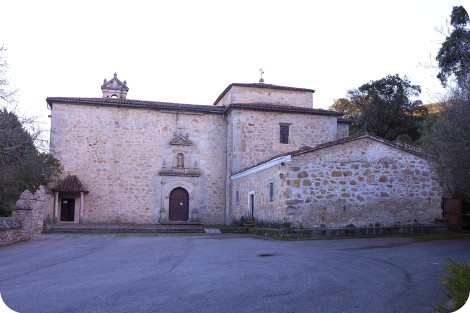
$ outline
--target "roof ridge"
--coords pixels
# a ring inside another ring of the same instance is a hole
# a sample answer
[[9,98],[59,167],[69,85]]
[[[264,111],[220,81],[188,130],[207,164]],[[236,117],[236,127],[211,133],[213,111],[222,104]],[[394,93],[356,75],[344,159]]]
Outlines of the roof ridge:
[[146,103],[167,104],[186,105],[193,106],[202,106],[213,107],[209,105],[198,104],[194,104],[177,102],[162,101],[148,100],[117,98],[113,98],[91,97],[48,97],[47,96],[46,101],[59,100],[75,100],[79,101],[84,100],[92,100],[100,102],[115,102],[119,103],[132,102]]
[[296,112],[308,112],[340,116],[343,114],[335,111],[318,108],[314,108],[300,107],[287,104],[277,104],[261,102],[254,102],[252,103],[232,103],[227,106],[227,109],[232,108],[244,108],[259,109],[263,109],[284,110],[282,111],[288,110]]
[[370,138],[401,150],[418,156],[423,158],[427,158],[429,157],[425,154],[412,148],[408,148],[407,146],[398,144],[385,139],[378,136],[372,132],[365,131],[357,134],[335,140],[323,143],[315,146],[310,149],[300,149],[290,152],[293,155],[297,155],[306,153],[311,152],[325,148],[349,142],[364,138]]
[[157,101],[143,100],[138,100],[119,98],[76,97],[49,97],[45,99],[50,108],[54,102],[64,102],[88,104],[97,104],[122,106],[139,107],[151,108],[174,109],[184,109],[201,111],[212,112],[218,112],[222,113],[224,111],[224,107],[216,107],[208,105],[193,104]]
[[248,109],[272,111],[280,111],[296,113],[309,113],[341,116],[343,113],[317,108],[308,108],[300,107],[284,104],[280,105],[276,104],[259,102],[251,103],[234,103],[227,106],[212,106],[208,105],[192,104],[170,102],[143,100],[138,100],[119,98],[70,97],[49,97],[45,99],[50,108],[54,102],[62,102],[111,105],[127,105],[131,107],[159,108],[164,109],[184,109],[218,113],[225,113],[232,109]]
[[365,131],[357,134],[342,138],[327,142],[311,147],[307,146],[303,146],[299,149],[280,154],[274,156],[259,162],[254,165],[245,168],[232,174],[232,176],[268,162],[276,158],[289,155],[295,156],[312,152],[322,149],[341,144],[364,138],[370,138],[378,141],[406,152],[413,154],[422,158],[427,158],[429,157],[425,154],[416,150],[417,149],[407,148],[406,146],[395,143],[380,137],[373,133]]

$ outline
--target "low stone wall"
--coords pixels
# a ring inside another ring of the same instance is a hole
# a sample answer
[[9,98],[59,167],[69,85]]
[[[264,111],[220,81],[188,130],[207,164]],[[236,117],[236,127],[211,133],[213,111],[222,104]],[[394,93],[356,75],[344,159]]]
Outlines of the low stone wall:
[[16,203],[15,208],[12,212],[12,217],[4,217],[0,218],[0,245],[6,245],[30,239],[32,236],[33,231],[32,212],[30,206],[30,201],[33,196],[27,189],[21,195],[19,199]]
[[18,238],[20,238],[20,233],[22,230],[22,224],[18,219],[11,217],[0,217],[0,246],[10,244],[19,241]]
[[29,190],[25,190],[20,196],[13,209],[11,217],[0,217],[0,246],[7,245],[22,241],[28,240],[32,238],[33,233],[40,233],[47,229],[47,224],[50,208],[53,198],[44,186],[40,186],[34,195]]
[[49,229],[52,222],[54,199],[53,195],[45,186],[39,186],[39,187],[34,194],[29,203],[32,210],[33,226],[33,233],[41,233],[45,232]]
[[325,228],[303,229],[287,229],[265,228],[253,228],[249,229],[249,233],[281,239],[314,239],[337,238],[349,238],[376,237],[426,235],[432,234],[447,233],[449,228],[444,224],[433,224],[429,225],[407,225],[384,227],[368,227],[346,228]]

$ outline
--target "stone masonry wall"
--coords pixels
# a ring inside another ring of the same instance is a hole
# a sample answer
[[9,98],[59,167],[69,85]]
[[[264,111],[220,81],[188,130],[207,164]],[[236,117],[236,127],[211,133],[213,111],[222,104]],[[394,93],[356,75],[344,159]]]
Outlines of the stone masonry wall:
[[[237,179],[232,182],[233,189],[231,203],[232,213],[232,221],[236,223],[242,216],[247,220],[249,204],[248,192],[254,192],[254,217],[257,221],[279,223],[287,218],[287,214],[284,195],[287,187],[286,180],[281,179],[279,174],[285,172],[286,166],[277,165],[254,174]],[[273,181],[274,200],[270,202],[269,183]],[[236,196],[238,190],[238,202]]]
[[290,219],[296,224],[311,227],[325,226],[330,227],[340,227],[352,224],[356,226],[385,225],[420,223],[431,223],[441,215],[440,205],[442,194],[442,189],[428,161],[422,158],[371,139],[360,139],[351,142],[292,157],[292,161],[288,168],[287,182],[290,187],[285,196]]
[[22,224],[17,218],[9,217],[0,217],[0,246],[12,244],[18,242],[22,240]]
[[[337,120],[336,116],[321,115],[310,115],[290,113],[280,113],[249,110],[234,110],[230,113],[229,120],[229,131],[233,136],[232,140],[229,144],[229,153],[228,157],[230,175],[248,167],[253,166],[269,158],[280,154],[299,149],[303,146],[313,146],[336,139],[337,124]],[[280,123],[285,123],[290,124],[289,129],[289,144],[284,144],[280,143]]]
[[272,89],[237,86],[232,86],[232,88],[220,99],[216,105],[227,105],[231,104],[266,103],[284,105],[307,108],[313,108],[313,92]]
[[[278,224],[289,221],[293,227],[345,227],[352,224],[356,226],[386,226],[419,223],[433,223],[441,214],[440,204],[442,195],[442,190],[429,162],[423,158],[370,138],[364,138],[294,156],[285,166],[280,164],[256,173],[232,181],[232,194],[231,205],[234,221],[248,214],[248,194],[254,191],[255,199],[254,217],[258,222]],[[268,201],[269,193],[268,185],[270,181],[274,182],[274,201]],[[238,189],[238,202],[235,196]]]
[[339,122],[337,125],[337,138],[335,139],[339,139],[344,138],[349,136],[349,130],[350,124],[348,123],[343,123]]
[[[118,107],[64,104],[55,103],[52,110],[51,141],[51,152],[59,158],[64,168],[63,175],[73,174],[77,175],[90,192],[84,196],[83,223],[155,223],[159,221],[161,208],[166,204],[162,194],[163,186],[169,186],[172,180],[180,180],[196,189],[192,203],[198,210],[200,221],[204,223],[223,223],[225,195],[224,191],[225,171],[225,122],[221,115],[171,111]],[[196,161],[201,173],[200,177],[185,177],[163,176],[159,174],[165,161],[167,167],[175,166],[176,155],[182,149],[185,153],[185,164],[189,167],[193,167]],[[187,135],[193,145],[186,147],[169,145],[175,134]]]
[[[228,221],[236,217],[234,210],[230,209],[231,201],[236,197],[234,183],[228,178],[233,174],[280,154],[299,149],[303,146],[313,146],[336,139],[337,119],[335,116],[320,115],[310,115],[290,113],[280,113],[250,110],[232,110],[228,116],[227,143],[228,150],[227,161],[228,166],[226,174],[227,180],[226,186],[227,190],[227,213]],[[290,123],[289,132],[289,144],[280,144],[280,123]],[[271,202],[269,206],[274,205]]]

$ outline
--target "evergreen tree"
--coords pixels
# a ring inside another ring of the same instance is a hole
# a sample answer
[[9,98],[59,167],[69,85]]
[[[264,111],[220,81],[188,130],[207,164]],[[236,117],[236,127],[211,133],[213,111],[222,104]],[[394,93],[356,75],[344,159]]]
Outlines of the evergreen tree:
[[331,108],[337,111],[345,114],[345,117],[352,118],[354,122],[352,127],[353,131],[368,131],[376,133],[380,137],[390,140],[395,140],[397,136],[407,134],[415,140],[419,137],[417,120],[426,114],[426,109],[420,106],[422,102],[413,98],[419,96],[421,90],[420,86],[412,84],[407,77],[401,78],[397,75],[391,75],[376,81],[372,81],[363,85],[356,89],[349,90],[347,93],[347,98],[337,99]]

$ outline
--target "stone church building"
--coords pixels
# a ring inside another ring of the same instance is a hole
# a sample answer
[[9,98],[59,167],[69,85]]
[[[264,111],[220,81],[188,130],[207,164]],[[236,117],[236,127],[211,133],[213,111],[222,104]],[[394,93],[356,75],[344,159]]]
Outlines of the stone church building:
[[53,215],[54,222],[92,223],[179,223],[230,224],[242,218],[267,223],[289,222],[295,227],[342,227],[347,225],[366,226],[371,224],[392,225],[396,223],[430,223],[440,216],[441,188],[428,160],[417,151],[387,141],[370,134],[349,136],[349,122],[336,112],[313,108],[313,90],[260,83],[232,83],[220,94],[212,105],[200,105],[127,99],[128,87],[115,76],[111,80],[103,82],[101,98],[51,97],[46,99],[51,115],[50,151],[63,165],[62,179],[52,187],[55,197]]

